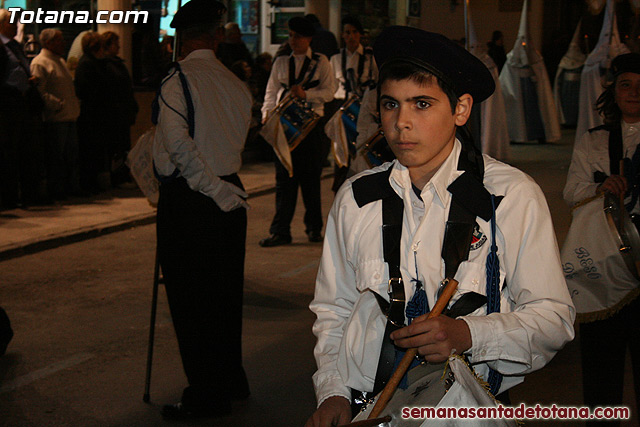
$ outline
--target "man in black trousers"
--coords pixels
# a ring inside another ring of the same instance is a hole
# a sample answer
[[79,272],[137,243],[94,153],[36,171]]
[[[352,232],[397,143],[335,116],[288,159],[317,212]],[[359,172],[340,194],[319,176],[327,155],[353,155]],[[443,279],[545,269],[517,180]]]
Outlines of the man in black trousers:
[[173,419],[226,415],[231,412],[231,400],[248,397],[249,389],[241,358],[242,303],[246,229],[247,223],[245,193],[237,173],[241,165],[241,155],[251,119],[251,95],[248,88],[217,59],[215,51],[224,34],[219,26],[226,7],[217,1],[192,0],[179,10],[171,23],[181,38],[181,60],[162,83],[157,127],[154,144],[154,164],[161,181],[157,220],[158,254],[183,364],[189,384],[178,404],[164,406],[163,417]]

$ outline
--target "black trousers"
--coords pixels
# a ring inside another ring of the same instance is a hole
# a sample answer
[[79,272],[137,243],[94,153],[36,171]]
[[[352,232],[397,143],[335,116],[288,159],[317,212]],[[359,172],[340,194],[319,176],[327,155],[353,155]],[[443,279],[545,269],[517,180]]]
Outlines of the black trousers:
[[[183,393],[182,404],[195,410],[209,408],[214,400],[219,403],[248,390],[241,355],[242,301],[247,216],[244,208],[228,212],[222,212],[211,198],[190,189],[183,178],[178,178],[170,183],[161,185],[157,221],[158,254],[164,277],[168,300],[184,368],[189,384]],[[243,188],[238,175],[223,178]]]
[[[624,370],[627,347],[630,351],[632,364],[634,387],[637,407],[640,407],[640,297],[611,317],[604,320],[580,324],[582,368],[584,402],[588,407],[603,406],[618,406],[622,404]],[[593,426],[602,425],[601,422],[587,421],[586,426]],[[612,421],[606,425],[620,425],[620,421]]]
[[270,234],[291,235],[290,225],[295,212],[298,192],[298,187],[300,187],[305,208],[304,222],[307,232],[316,231],[321,232],[323,225],[321,202],[320,179],[322,168],[322,162],[321,158],[323,129],[317,125],[298,146],[291,152],[293,168],[293,177],[289,177],[288,172],[277,158],[275,162],[276,174],[276,212],[270,228]]
[[7,207],[12,207],[19,202],[30,204],[46,200],[46,184],[45,151],[41,116],[31,111],[26,98],[17,92],[0,93],[3,104],[0,109],[0,203]]

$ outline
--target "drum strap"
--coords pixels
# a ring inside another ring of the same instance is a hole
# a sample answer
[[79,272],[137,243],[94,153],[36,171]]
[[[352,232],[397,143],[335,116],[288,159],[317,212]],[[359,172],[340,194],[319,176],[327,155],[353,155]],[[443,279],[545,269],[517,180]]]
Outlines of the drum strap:
[[[319,58],[317,54],[313,53],[311,60],[309,57],[305,57],[300,73],[296,78],[295,73],[295,60],[293,54],[289,60],[289,71],[288,76],[289,78],[288,85],[283,83],[284,90],[277,101],[280,102],[285,96],[291,87],[295,85],[300,85],[305,91],[313,88],[319,86],[320,80],[312,81],[318,66]],[[313,66],[308,74],[307,73],[312,64]]]
[[289,59],[289,87],[296,85],[301,83],[309,68],[311,60],[307,55],[305,58],[302,67],[298,76],[295,75],[295,58],[292,54]]
[[620,161],[623,157],[623,147],[622,134],[621,123],[616,126],[612,126],[609,130],[609,141],[608,139],[609,147],[610,173],[612,175],[620,175]]
[[353,87],[354,83],[357,86],[360,82],[363,73],[366,56],[364,52],[359,56],[357,72],[357,75],[353,76],[348,71],[353,69],[346,70],[347,59],[346,56],[347,52],[347,48],[343,48],[341,52],[341,56],[342,74],[345,81],[344,88],[347,96],[347,98],[349,94],[357,89],[357,87]]

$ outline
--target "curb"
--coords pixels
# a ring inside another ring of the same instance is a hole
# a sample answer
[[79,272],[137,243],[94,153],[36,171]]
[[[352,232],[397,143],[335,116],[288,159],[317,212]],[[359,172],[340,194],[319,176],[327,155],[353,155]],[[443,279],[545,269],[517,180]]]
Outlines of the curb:
[[[107,223],[75,229],[64,233],[45,236],[31,241],[17,243],[4,249],[0,250],[0,261],[7,260],[74,243],[112,233],[125,230],[129,228],[155,223],[156,217],[156,212],[124,218],[123,220],[112,221]],[[275,192],[275,185],[268,185],[260,186],[247,191],[250,198],[264,195]],[[321,174],[321,181],[333,176],[333,171]]]

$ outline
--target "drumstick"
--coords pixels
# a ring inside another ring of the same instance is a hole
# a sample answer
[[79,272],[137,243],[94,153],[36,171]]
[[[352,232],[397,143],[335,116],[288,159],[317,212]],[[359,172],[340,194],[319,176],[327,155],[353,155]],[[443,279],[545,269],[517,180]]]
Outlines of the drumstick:
[[[412,348],[407,350],[404,356],[381,393],[380,396],[367,419],[377,418],[384,409],[394,393],[401,380],[407,371],[417,354],[417,348]],[[455,279],[450,279],[442,294],[429,314],[427,319],[431,319],[440,315],[447,305],[449,301],[455,292],[458,283]]]
[[[620,231],[624,230],[624,222],[623,211],[625,208],[624,200],[625,196],[624,191],[620,193],[619,198],[620,205],[619,210],[619,221],[618,228]],[[624,177],[624,161],[622,158],[620,161],[620,176]]]

